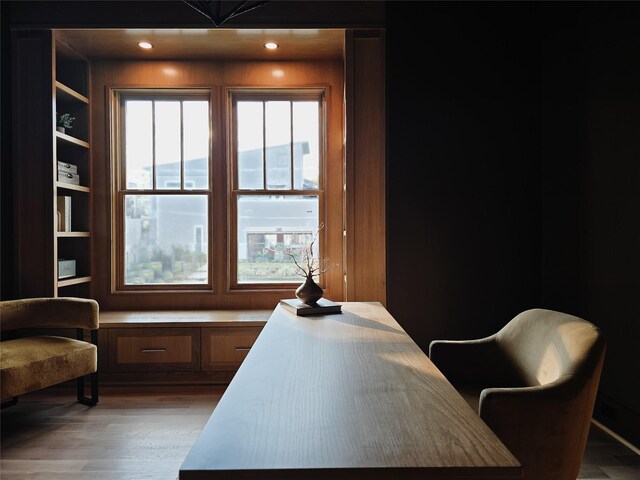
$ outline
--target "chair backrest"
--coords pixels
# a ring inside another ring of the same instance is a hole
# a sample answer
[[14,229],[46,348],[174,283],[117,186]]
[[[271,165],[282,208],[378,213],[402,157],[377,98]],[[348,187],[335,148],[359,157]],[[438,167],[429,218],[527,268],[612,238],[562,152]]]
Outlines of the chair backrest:
[[522,395],[514,395],[511,402],[501,402],[499,398],[481,400],[480,415],[523,465],[525,480],[575,480],[579,472],[588,435],[606,348],[604,337],[596,326],[580,318],[560,312],[541,309],[533,309],[520,313],[496,334],[496,341],[503,354],[510,360],[521,385],[540,389],[522,389]]
[[8,331],[20,329],[39,328],[76,328],[95,329],[99,328],[99,306],[96,300],[83,298],[69,297],[52,298],[48,297],[40,297],[15,300],[8,300],[0,302],[0,327],[2,331]]
[[548,384],[564,376],[575,375],[591,378],[604,351],[604,339],[599,329],[594,325],[581,318],[560,312],[542,309],[530,309],[519,314],[497,333],[496,338],[498,344],[511,360],[524,384],[532,386]]

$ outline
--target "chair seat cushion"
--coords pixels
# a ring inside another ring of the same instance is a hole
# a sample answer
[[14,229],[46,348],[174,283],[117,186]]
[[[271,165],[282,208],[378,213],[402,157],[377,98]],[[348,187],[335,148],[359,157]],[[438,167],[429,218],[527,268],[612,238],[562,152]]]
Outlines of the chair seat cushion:
[[97,349],[95,345],[87,342],[56,336],[34,336],[0,342],[0,386],[1,396],[3,400],[39,389],[70,380],[95,372],[97,368]]

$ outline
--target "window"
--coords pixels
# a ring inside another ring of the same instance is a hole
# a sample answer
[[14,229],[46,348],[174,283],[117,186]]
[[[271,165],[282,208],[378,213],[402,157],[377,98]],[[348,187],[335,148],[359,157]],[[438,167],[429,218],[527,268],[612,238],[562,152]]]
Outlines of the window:
[[[231,200],[231,266],[232,285],[237,288],[268,288],[278,284],[300,283],[300,278],[295,272],[295,266],[287,254],[297,254],[312,238],[323,218],[324,115],[323,91],[270,92],[230,90],[231,113],[232,177]],[[323,247],[322,237],[314,253],[320,258]]]
[[117,92],[117,143],[119,148],[115,202],[117,239],[116,258],[117,283],[120,288],[151,289],[172,287],[178,289],[208,288],[212,285],[209,248],[211,191],[210,166],[210,101],[208,91],[150,91],[122,90]]
[[[201,290],[224,294],[233,290],[290,290],[302,281],[289,254],[297,255],[311,240],[324,221],[325,118],[324,89],[288,90],[228,89],[228,124],[211,126],[211,118],[222,118],[211,105],[216,95],[201,89],[115,89],[114,142],[116,149],[114,198],[116,290]],[[314,255],[319,259],[327,249],[324,230],[314,244]],[[227,134],[228,155],[211,159],[211,152],[223,152],[223,145],[211,139],[222,138],[218,133]],[[324,285],[324,276],[316,280]]]

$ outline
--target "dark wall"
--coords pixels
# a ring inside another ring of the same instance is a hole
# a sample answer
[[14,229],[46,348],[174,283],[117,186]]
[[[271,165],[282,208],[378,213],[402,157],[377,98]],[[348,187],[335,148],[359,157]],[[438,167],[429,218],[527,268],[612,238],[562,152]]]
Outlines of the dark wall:
[[640,4],[632,2],[540,2],[531,3],[391,2],[387,3],[388,220],[388,309],[424,350],[434,338],[477,338],[494,332],[517,313],[531,307],[553,308],[588,319],[604,330],[608,345],[595,417],[636,444],[640,443],[640,362],[636,353],[640,330],[640,48]]
[[0,1],[0,58],[2,62],[0,70],[0,130],[1,134],[0,151],[0,283],[0,300],[14,298],[15,270],[14,260],[13,201],[13,174],[11,162],[11,136],[12,130],[11,123],[11,57],[10,52],[11,48],[9,23],[10,19],[8,4]]
[[603,2],[557,11],[545,37],[546,54],[542,63],[542,160],[545,189],[543,208],[543,304],[550,308],[575,312],[599,326],[607,338],[608,344],[595,417],[636,444],[640,444],[640,363],[637,352],[637,343],[640,338],[640,61],[640,4]]
[[540,305],[540,195],[538,71],[536,41],[533,37],[533,6],[508,2],[501,4],[442,2],[391,2],[387,4],[388,224],[388,309],[426,352],[430,341],[437,338],[473,338],[492,334],[520,311]]

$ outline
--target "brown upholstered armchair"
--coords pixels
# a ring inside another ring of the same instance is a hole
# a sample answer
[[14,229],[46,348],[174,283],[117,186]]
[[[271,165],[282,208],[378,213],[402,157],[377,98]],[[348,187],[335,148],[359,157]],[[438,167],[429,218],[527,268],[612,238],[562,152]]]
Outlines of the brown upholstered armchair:
[[[71,297],[64,298],[35,298],[0,302],[0,327],[2,334],[0,345],[0,389],[3,406],[15,403],[19,395],[71,380],[76,379],[77,398],[82,404],[95,405],[98,401],[97,347],[99,321],[98,320],[98,304],[95,300]],[[68,329],[76,329],[76,339],[42,333],[49,329]],[[87,374],[91,377],[91,397],[85,396],[84,378]],[[85,330],[90,332],[91,342],[84,341]]]
[[551,310],[533,309],[522,312],[495,334],[483,339],[463,341],[436,340],[430,343],[429,357],[523,465],[525,480],[575,480],[578,475],[587,439],[605,352],[605,340],[597,327],[580,318]]

